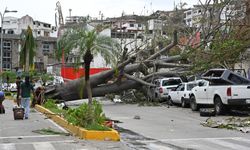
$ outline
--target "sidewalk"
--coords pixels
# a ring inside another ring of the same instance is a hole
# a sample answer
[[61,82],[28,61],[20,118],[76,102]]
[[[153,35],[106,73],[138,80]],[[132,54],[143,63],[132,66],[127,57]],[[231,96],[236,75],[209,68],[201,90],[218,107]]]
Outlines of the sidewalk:
[[42,114],[33,109],[32,108],[30,112],[29,119],[25,120],[14,120],[13,113],[12,109],[14,105],[14,102],[10,100],[4,100],[3,104],[5,108],[5,114],[0,114],[0,150],[13,150],[17,149],[36,150],[40,150],[44,149],[51,150],[61,150],[65,149],[74,150],[103,150],[107,149],[116,150],[125,150],[129,149],[122,142],[100,141],[93,141],[79,140],[77,137],[58,134],[54,134],[50,135],[46,134],[41,134],[34,132],[43,129],[48,129],[58,132],[66,132],[64,129],[57,125],[52,121]]

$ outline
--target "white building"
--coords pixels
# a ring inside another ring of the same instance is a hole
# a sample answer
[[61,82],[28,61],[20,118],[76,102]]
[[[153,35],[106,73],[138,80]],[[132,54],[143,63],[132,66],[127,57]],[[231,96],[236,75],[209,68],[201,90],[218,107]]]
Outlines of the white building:
[[55,37],[56,35],[56,28],[53,26],[51,24],[39,21],[34,21],[33,18],[27,15],[21,18],[11,17],[4,17],[3,22],[3,30],[4,34],[20,34],[28,28],[29,25],[33,31],[33,35],[35,38],[38,37]]
[[[209,5],[208,8],[206,8],[200,5],[194,5],[194,7],[189,9],[188,10],[184,12],[185,16],[184,20],[187,26],[190,27],[197,27],[201,26],[202,22],[201,20],[203,17],[208,18],[212,15],[215,16],[215,20],[216,19],[221,22],[219,23],[223,23],[230,19],[241,19],[244,17],[244,13],[246,9],[245,4],[239,1],[232,1],[231,3],[224,7],[220,10],[222,8],[217,8],[219,10],[213,10],[211,9],[216,9],[216,7],[213,7],[213,5]],[[203,25],[205,23],[207,23],[203,21]],[[213,13],[214,14],[211,14],[211,10]],[[216,18],[216,16],[220,16],[217,18]],[[206,20],[204,21],[208,21],[210,20]]]
[[140,32],[144,31],[145,27],[143,24],[134,22],[126,22],[128,23],[124,23],[122,26],[123,33],[124,32]]
[[201,24],[202,12],[203,11],[201,7],[196,7],[192,8],[184,12],[185,16],[184,20],[187,26],[192,27],[199,27]]
[[155,34],[156,32],[159,33],[159,31],[162,36],[163,29],[163,25],[164,25],[162,20],[156,19],[151,19],[149,20],[148,21],[148,29],[151,34]]

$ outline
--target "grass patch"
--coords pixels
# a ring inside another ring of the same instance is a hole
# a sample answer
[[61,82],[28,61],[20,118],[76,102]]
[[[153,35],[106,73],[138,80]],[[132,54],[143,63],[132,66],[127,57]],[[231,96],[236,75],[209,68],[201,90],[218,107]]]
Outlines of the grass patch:
[[92,130],[105,131],[111,131],[111,129],[105,126],[98,124],[93,124],[86,127],[87,130]]

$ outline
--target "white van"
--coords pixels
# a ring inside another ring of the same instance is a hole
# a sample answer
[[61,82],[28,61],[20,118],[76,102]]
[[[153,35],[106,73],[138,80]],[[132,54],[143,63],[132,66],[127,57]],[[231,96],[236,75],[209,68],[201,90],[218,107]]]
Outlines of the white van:
[[154,83],[156,86],[154,90],[154,98],[158,99],[163,100],[168,98],[168,94],[170,90],[175,89],[181,82],[182,84],[182,81],[180,77],[169,77],[167,78],[163,78],[154,80]]

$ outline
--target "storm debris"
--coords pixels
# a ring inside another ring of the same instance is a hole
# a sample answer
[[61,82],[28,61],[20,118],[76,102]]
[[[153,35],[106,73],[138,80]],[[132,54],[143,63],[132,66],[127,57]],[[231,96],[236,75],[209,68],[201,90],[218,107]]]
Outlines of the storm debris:
[[246,118],[232,117],[225,119],[221,121],[217,121],[213,120],[210,116],[206,121],[201,123],[201,125],[206,126],[204,127],[219,128],[223,128],[227,129],[236,130],[240,131],[244,133],[250,133],[250,117]]

